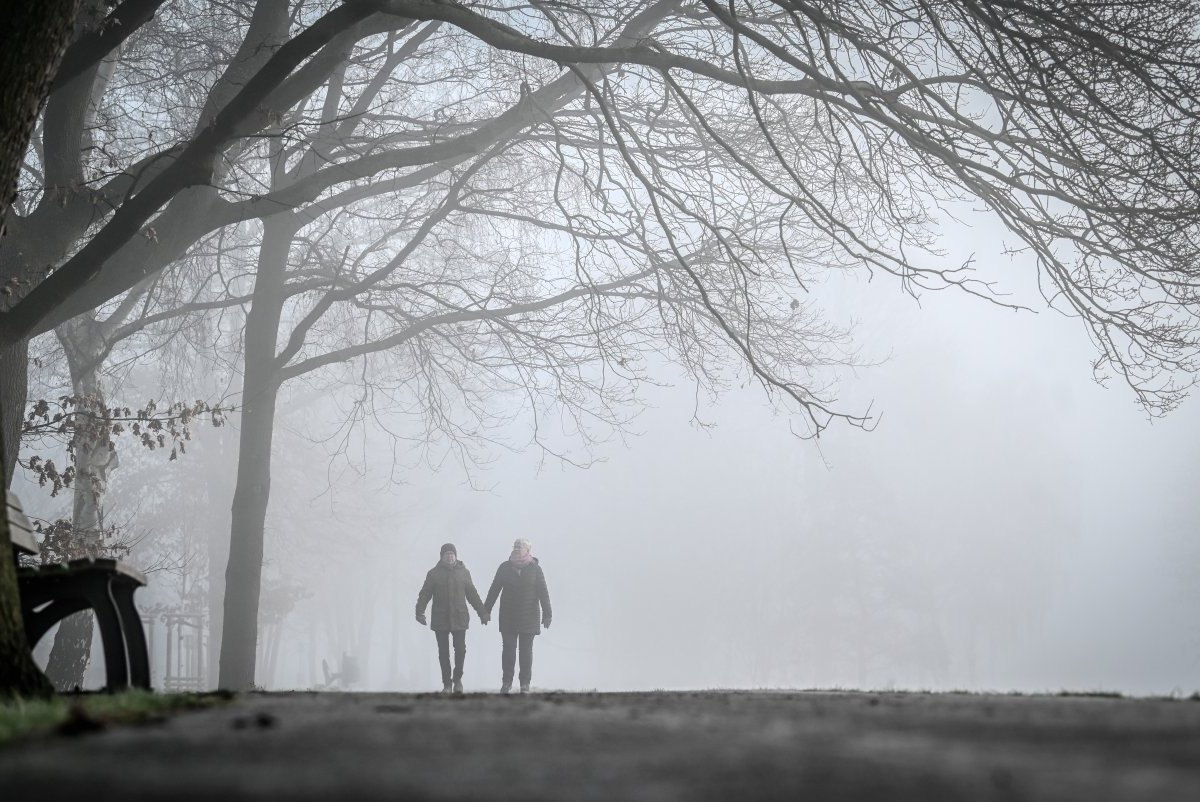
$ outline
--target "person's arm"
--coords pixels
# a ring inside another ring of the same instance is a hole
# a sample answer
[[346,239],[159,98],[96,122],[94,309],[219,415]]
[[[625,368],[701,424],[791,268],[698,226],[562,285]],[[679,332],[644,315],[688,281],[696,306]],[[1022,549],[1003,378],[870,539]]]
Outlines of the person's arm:
[[542,611],[542,627],[549,629],[552,617],[552,609],[548,589],[543,570],[538,565],[537,591]]
[[427,620],[425,614],[425,609],[432,598],[433,592],[432,574],[427,574],[425,581],[419,593],[416,604],[415,611],[415,617],[418,623],[426,626]]
[[467,601],[475,610],[480,619],[481,623],[487,624],[490,616],[486,610],[475,586],[469,570],[465,569],[466,573],[466,577],[465,588]]
[[503,564],[498,568],[484,603],[484,607],[490,618],[493,607],[502,590],[501,573],[503,569]]

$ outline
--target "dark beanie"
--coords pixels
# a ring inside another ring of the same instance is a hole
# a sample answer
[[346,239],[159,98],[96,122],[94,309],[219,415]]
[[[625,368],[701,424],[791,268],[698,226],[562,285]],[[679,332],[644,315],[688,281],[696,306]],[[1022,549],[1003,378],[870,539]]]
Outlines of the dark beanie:
[[442,545],[440,550],[439,555],[443,555],[448,551],[453,552],[457,558],[457,551],[455,546],[451,543],[446,543]]

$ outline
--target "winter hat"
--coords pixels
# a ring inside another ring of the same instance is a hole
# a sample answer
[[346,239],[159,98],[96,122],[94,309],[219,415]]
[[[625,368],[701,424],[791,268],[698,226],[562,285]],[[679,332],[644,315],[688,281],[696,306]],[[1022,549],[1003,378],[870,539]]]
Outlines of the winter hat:
[[457,558],[457,551],[455,545],[451,543],[444,543],[441,548],[439,554],[443,555],[447,552],[453,552]]
[[519,568],[528,565],[533,562],[532,549],[532,543],[528,539],[518,538],[513,545],[513,550],[509,558],[510,562]]

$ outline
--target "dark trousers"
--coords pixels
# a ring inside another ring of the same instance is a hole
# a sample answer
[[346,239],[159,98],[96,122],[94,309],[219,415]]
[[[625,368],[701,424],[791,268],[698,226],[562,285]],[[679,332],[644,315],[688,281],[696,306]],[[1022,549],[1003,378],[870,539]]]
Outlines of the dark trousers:
[[[450,684],[452,680],[461,681],[466,652],[465,637],[465,630],[457,630],[455,631],[434,631],[437,639],[440,664],[443,684]],[[451,674],[450,649],[450,635],[453,635],[454,657],[454,663],[453,674]]]
[[503,642],[502,651],[502,685],[512,685],[514,669],[519,646],[520,662],[519,682],[523,686],[530,684],[532,672],[534,633],[502,633]]

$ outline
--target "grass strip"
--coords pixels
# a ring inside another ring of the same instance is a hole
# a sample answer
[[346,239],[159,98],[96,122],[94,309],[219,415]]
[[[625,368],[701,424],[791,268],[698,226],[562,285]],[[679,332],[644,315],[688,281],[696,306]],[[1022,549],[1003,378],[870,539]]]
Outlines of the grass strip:
[[63,735],[78,735],[102,730],[114,725],[156,723],[175,713],[206,708],[221,704],[233,698],[230,693],[157,693],[137,690],[113,694],[101,693],[66,694],[47,699],[13,699],[0,701],[0,748],[19,741],[55,733]]

